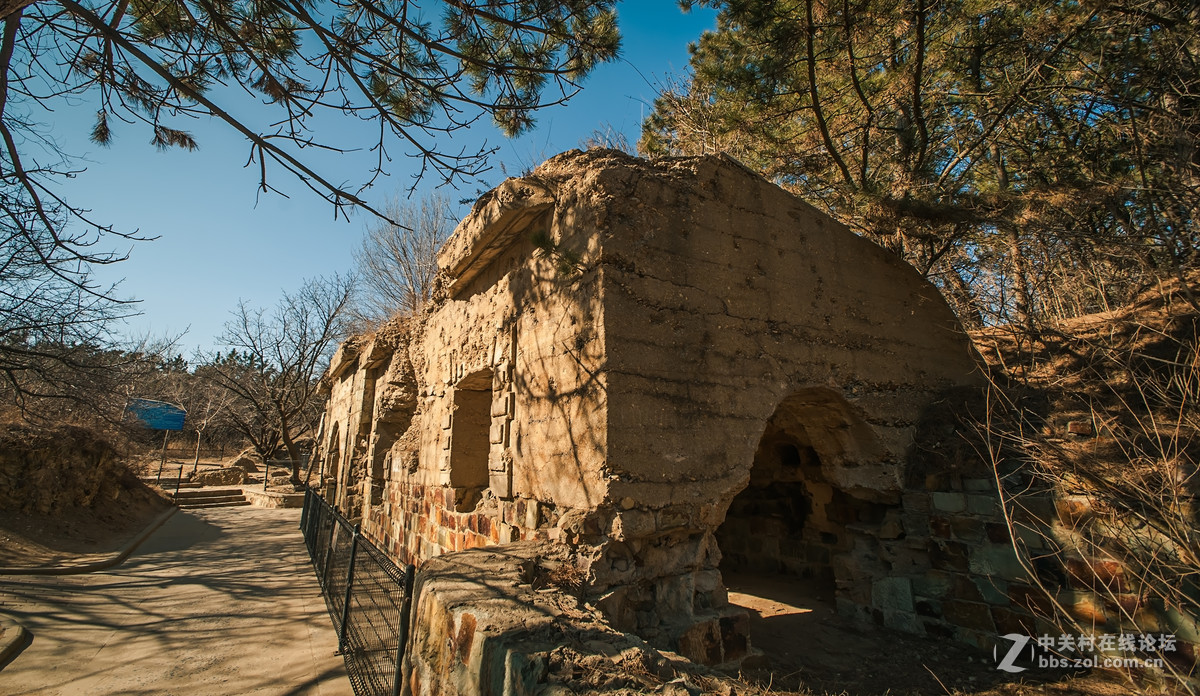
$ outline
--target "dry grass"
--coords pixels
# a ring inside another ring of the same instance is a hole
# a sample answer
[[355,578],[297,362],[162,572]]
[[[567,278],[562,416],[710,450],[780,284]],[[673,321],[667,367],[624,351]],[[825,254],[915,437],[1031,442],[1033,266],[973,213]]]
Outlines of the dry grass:
[[[986,409],[974,424],[977,447],[993,466],[1015,544],[1050,601],[1041,608],[1044,617],[1066,634],[1171,634],[1195,640],[1195,618],[1200,616],[1200,539],[1197,535],[1197,496],[1200,492],[1200,314],[1183,301],[1178,288],[1165,287],[1120,310],[1071,320],[1030,333],[994,329],[978,334],[977,343],[993,371]],[[1173,650],[1146,650],[1139,656],[1164,659],[1164,668],[1132,675],[1184,693],[1196,693],[1194,656],[1185,644]],[[1057,509],[1048,516],[1044,502],[1049,495]]]

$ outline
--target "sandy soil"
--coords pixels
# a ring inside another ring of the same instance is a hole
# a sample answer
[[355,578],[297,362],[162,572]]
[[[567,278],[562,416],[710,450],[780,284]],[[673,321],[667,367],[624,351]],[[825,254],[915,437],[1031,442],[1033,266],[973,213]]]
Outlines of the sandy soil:
[[751,644],[764,651],[770,667],[743,671],[742,679],[774,694],[798,693],[843,694],[850,696],[901,696],[911,694],[974,694],[980,696],[1020,696],[1036,694],[1053,694],[1063,696],[1117,696],[1131,693],[1131,687],[1117,674],[1072,674],[1062,670],[1031,670],[1015,676],[997,670],[992,657],[944,642],[925,639],[877,627],[862,627],[836,614],[826,591],[776,576],[725,574],[731,602],[751,611]]
[[119,550],[171,505],[164,497],[149,487],[143,486],[127,490],[115,501],[98,501],[94,508],[72,509],[54,515],[22,514],[12,510],[0,510],[0,566],[21,567],[52,565],[87,555],[108,553]]

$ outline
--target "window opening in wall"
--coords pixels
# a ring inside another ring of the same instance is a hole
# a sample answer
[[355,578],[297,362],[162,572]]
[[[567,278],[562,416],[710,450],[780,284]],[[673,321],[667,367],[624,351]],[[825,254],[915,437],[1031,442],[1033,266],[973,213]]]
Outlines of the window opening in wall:
[[493,370],[487,369],[470,374],[455,385],[451,426],[450,484],[455,490],[456,511],[463,512],[473,510],[489,485],[488,463],[490,450],[490,437]]
[[375,440],[371,452],[371,506],[380,506],[383,501],[383,490],[390,476],[391,460],[391,448],[407,428],[411,419],[398,422],[381,418],[376,424]]

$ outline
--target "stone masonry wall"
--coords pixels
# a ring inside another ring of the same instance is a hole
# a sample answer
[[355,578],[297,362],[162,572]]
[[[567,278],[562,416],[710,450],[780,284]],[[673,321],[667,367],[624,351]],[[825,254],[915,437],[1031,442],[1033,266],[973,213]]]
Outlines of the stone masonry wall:
[[377,544],[402,562],[418,564],[426,559],[458,551],[520,541],[543,541],[558,539],[557,518],[554,507],[528,498],[509,500],[491,499],[470,512],[455,512],[455,494],[453,488],[416,484],[401,484],[388,487],[384,504],[370,509],[363,527]]
[[327,462],[341,507],[390,552],[405,562],[526,540],[555,543],[585,578],[582,592],[615,626],[704,662],[729,662],[748,654],[745,614],[728,604],[721,569],[789,574],[822,582],[843,614],[893,628],[990,647],[998,633],[1038,630],[1036,588],[1010,541],[992,475],[947,461],[915,471],[911,465],[915,429],[953,388],[975,389],[981,380],[970,342],[935,289],[900,261],[733,162],[716,156],[646,163],[612,151],[565,154],[482,198],[439,255],[439,286],[426,313],[343,347],[331,370],[335,383],[326,422]]
[[[604,349],[597,325],[600,315],[597,273],[560,273],[553,259],[535,253],[526,225],[545,230],[551,220],[534,194],[520,185],[484,198],[459,231],[476,242],[460,248],[450,243],[442,253],[446,269],[461,263],[454,255],[486,255],[488,264],[441,277],[435,305],[418,321],[399,321],[343,347],[332,363],[333,392],[327,412],[325,453],[336,453],[342,462],[325,461],[326,472],[336,472],[338,505],[353,519],[361,519],[365,532],[403,559],[418,561],[448,552],[517,540],[557,538],[558,508],[587,507],[603,497],[604,479],[595,472],[602,461],[606,434],[603,374]],[[575,245],[580,258],[586,262],[590,236],[571,237],[572,227],[547,232],[547,242],[562,247]]]

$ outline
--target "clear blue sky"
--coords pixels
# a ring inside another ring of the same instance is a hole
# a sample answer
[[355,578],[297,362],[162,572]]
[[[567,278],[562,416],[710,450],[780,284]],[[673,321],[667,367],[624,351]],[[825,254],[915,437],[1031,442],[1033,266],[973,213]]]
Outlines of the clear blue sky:
[[[239,298],[260,306],[272,305],[283,290],[297,287],[304,278],[352,269],[351,255],[371,218],[363,212],[335,221],[332,207],[281,172],[271,180],[290,195],[257,194],[257,167],[245,167],[248,151],[246,141],[219,122],[199,121],[169,124],[190,130],[201,144],[198,152],[159,151],[148,143],[150,134],[143,128],[115,124],[113,145],[104,149],[87,141],[96,104],[85,101],[59,108],[45,120],[55,138],[69,153],[84,157],[86,169],[63,189],[70,201],[91,210],[93,219],[159,239],[125,246],[131,257],[122,263],[96,270],[99,281],[120,283],[117,295],[140,299],[139,314],[122,328],[127,335],[173,336],[185,332],[177,350],[189,358],[197,347],[210,351]],[[469,147],[483,139],[500,147],[490,172],[479,185],[447,191],[450,199],[474,198],[476,188],[485,190],[504,180],[501,164],[512,174],[578,145],[596,130],[611,126],[636,143],[642,119],[664,79],[687,69],[687,44],[715,25],[715,13],[703,9],[684,14],[673,0],[628,0],[619,5],[622,59],[602,66],[584,82],[584,89],[566,106],[539,112],[537,130],[518,140],[507,140],[487,123],[454,137]],[[335,182],[360,183],[369,176],[363,154],[316,159],[318,171]],[[407,158],[393,152],[392,175],[363,196],[375,206],[408,188],[415,169]],[[350,124],[333,120],[317,135],[369,147],[371,134],[355,140]],[[428,181],[419,190],[429,190],[438,182]]]

